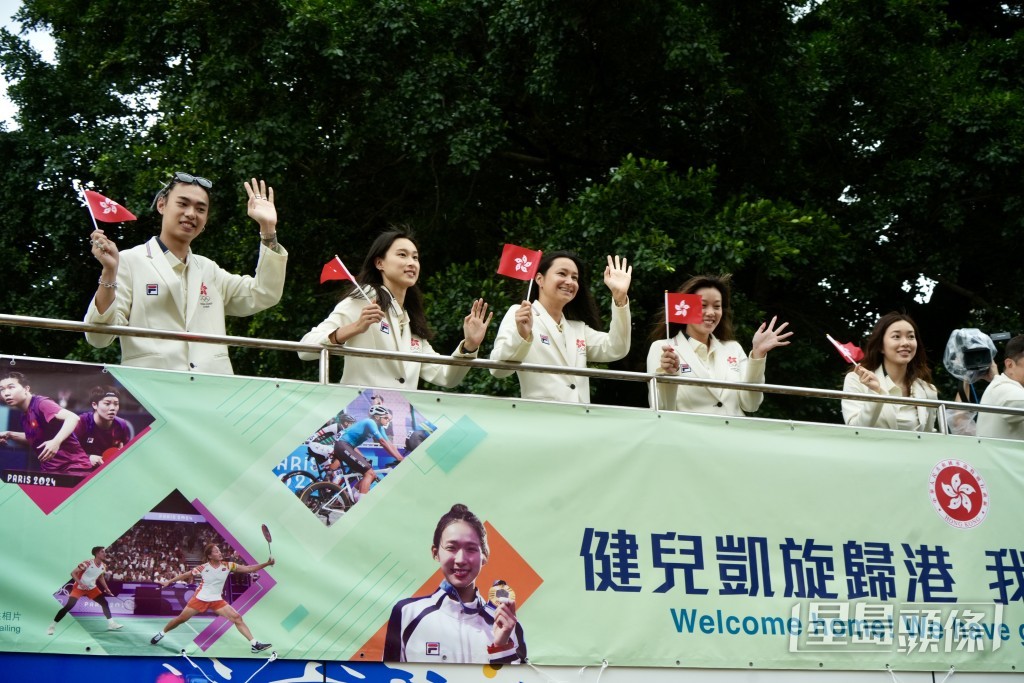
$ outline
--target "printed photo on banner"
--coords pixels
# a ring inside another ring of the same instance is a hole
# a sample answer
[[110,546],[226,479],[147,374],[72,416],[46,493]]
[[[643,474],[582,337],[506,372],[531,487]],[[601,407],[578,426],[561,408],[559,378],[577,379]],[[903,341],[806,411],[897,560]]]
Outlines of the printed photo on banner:
[[336,522],[408,455],[418,447],[436,430],[436,426],[396,391],[365,389],[281,461],[273,471],[307,508],[328,526]]
[[[250,643],[250,651],[257,654],[270,646],[255,640],[240,614],[253,606],[275,583],[262,569],[274,562],[257,563],[199,501],[188,501],[177,489],[117,538],[103,546],[104,539],[89,539],[87,533],[81,536],[83,560],[69,569],[69,580],[52,594],[60,605],[45,633],[59,641],[88,638],[100,640],[106,654],[124,655],[139,654],[168,655],[167,651],[206,650],[234,625]],[[238,641],[240,655],[245,651],[243,641]],[[86,547],[89,541],[100,544]],[[185,624],[179,632],[172,629]]]
[[527,654],[523,627],[517,617],[517,595],[515,585],[525,586],[528,595],[540,584],[532,570],[525,572],[513,562],[512,553],[506,552],[503,564],[500,554],[496,556],[496,571],[501,575],[486,582],[481,579],[481,572],[491,559],[492,547],[489,541],[496,533],[489,534],[487,526],[465,504],[455,503],[438,521],[431,540],[430,553],[440,568],[415,596],[401,600],[393,607],[384,636],[382,661],[468,663],[497,665],[525,663]]
[[153,420],[153,416],[100,365],[63,363],[0,356],[0,399],[0,482],[21,486],[28,496],[47,514],[66,500],[79,486],[95,476],[145,434]]

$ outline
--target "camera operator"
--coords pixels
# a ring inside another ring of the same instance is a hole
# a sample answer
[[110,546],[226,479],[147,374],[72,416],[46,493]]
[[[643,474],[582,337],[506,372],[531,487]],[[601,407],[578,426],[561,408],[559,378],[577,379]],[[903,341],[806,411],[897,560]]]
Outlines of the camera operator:
[[[959,404],[980,404],[980,393],[979,382],[990,383],[998,374],[998,369],[994,360],[996,353],[995,339],[1002,341],[1010,338],[1008,333],[997,333],[991,336],[975,328],[955,329],[951,334],[945,349],[943,363],[950,375],[959,380],[955,400]],[[955,409],[947,406],[946,417],[949,433],[972,436],[976,435],[978,411],[969,409]]]

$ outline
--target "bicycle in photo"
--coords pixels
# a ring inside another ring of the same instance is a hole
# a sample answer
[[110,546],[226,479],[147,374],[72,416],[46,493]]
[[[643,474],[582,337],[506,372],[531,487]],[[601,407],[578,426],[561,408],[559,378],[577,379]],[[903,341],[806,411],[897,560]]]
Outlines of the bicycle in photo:
[[313,462],[316,469],[315,473],[303,469],[286,472],[280,476],[280,481],[294,491],[297,497],[302,499],[302,495],[309,487],[318,483],[330,482],[336,470],[331,470],[330,465],[333,459],[331,456],[317,453],[307,447],[307,458]]
[[[363,477],[362,473],[353,472],[343,465],[341,469],[333,471],[331,480],[315,482],[304,488],[300,495],[300,499],[307,508],[323,518],[326,525],[330,526],[354,506],[359,497],[358,486]],[[399,463],[395,462],[381,469],[374,469],[375,486]]]

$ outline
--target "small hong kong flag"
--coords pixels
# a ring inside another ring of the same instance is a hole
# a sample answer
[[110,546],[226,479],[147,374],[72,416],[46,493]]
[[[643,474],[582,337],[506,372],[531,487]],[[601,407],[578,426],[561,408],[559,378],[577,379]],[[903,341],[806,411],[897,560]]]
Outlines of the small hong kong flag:
[[841,344],[829,335],[825,334],[827,338],[833,345],[844,359],[851,364],[856,364],[864,358],[864,353],[860,348],[851,343],[847,343]]
[[682,324],[699,324],[703,321],[702,298],[697,294],[690,294],[670,293],[666,292],[666,318],[669,323]]
[[83,190],[84,194],[92,216],[95,220],[110,223],[136,220],[136,216],[115,201],[108,198],[96,192],[89,190]]
[[320,279],[321,284],[330,280],[347,280],[356,283],[355,279],[337,255],[333,259],[327,262],[323,267]]
[[542,251],[533,251],[517,245],[505,244],[503,250],[497,273],[509,277],[521,280],[532,280],[537,271],[539,261],[542,255]]

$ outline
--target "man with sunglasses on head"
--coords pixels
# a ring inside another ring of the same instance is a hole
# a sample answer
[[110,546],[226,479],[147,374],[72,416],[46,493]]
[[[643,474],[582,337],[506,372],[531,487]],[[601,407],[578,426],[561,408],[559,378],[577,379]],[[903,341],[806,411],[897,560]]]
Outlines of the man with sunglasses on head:
[[[122,253],[101,228],[91,234],[92,253],[102,266],[98,287],[85,317],[85,322],[217,335],[226,335],[225,316],[249,316],[278,304],[283,291],[288,252],[277,242],[277,217],[273,189],[255,178],[244,184],[248,197],[248,216],[258,223],[261,246],[254,276],[231,274],[211,260],[193,253],[190,244],[205,228],[210,208],[211,180],[178,171],[156,196],[153,204],[162,218],[160,235]],[[212,373],[229,374],[233,373],[226,346],[178,340],[122,337],[122,365]],[[86,333],[86,340],[95,347],[107,347],[115,335]]]

